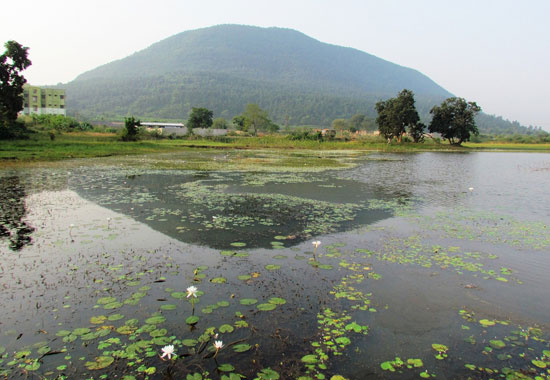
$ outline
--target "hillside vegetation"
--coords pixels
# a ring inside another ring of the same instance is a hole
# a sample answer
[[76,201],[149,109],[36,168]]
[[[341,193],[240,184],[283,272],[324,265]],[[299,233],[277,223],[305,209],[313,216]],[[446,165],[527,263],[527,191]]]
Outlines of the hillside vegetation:
[[[81,75],[67,85],[67,106],[70,113],[92,119],[118,119],[131,115],[146,119],[163,119],[186,120],[192,107],[205,107],[214,111],[214,116],[229,119],[241,113],[247,103],[256,103],[269,112],[273,121],[280,124],[329,126],[333,119],[346,118],[359,113],[375,118],[374,104],[379,100],[388,98],[404,88],[414,91],[420,116],[423,120],[429,119],[429,110],[451,94],[420,72],[384,60],[359,50],[323,43],[294,30],[233,25],[221,25],[177,34],[123,59],[99,67]],[[479,119],[480,130],[492,129],[500,133],[517,133],[523,131],[509,122],[485,115]]]

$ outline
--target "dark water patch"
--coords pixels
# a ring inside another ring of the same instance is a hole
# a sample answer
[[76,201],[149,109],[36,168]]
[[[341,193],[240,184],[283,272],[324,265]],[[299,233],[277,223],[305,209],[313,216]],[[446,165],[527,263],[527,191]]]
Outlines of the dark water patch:
[[19,176],[9,176],[7,177],[0,177],[0,239],[8,242],[9,248],[15,251],[21,250],[26,245],[31,244],[32,240],[31,236],[34,230],[25,220],[27,210],[25,202],[26,192],[25,186],[20,180]]
[[[273,173],[268,184],[256,185],[251,190],[245,184],[258,176],[248,173],[238,174],[204,173],[188,174],[181,173],[159,174],[106,174],[89,175],[71,182],[71,187],[84,197],[98,204],[126,214],[168,235],[183,241],[223,249],[235,242],[245,242],[247,248],[270,247],[275,236],[286,236],[284,246],[295,245],[315,235],[348,230],[357,226],[375,222],[392,215],[386,207],[368,207],[368,200],[374,198],[375,194],[367,193],[353,182],[336,180],[327,187],[319,187],[324,184],[318,177],[294,175],[289,183],[287,175],[277,179]],[[296,181],[303,181],[299,186]]]

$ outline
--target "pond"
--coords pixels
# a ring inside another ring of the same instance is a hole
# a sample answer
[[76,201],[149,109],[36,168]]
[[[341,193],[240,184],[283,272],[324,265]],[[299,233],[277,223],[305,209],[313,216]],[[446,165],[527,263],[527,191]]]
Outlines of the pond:
[[[534,378],[550,379],[550,155],[535,153],[418,153],[410,154],[356,153],[291,153],[282,166],[266,164],[274,152],[185,152],[176,154],[72,161],[30,168],[0,170],[0,299],[3,311],[0,323],[0,378],[12,379],[291,379]],[[192,162],[200,168],[218,160],[213,170],[183,170],[173,163]],[[254,165],[241,165],[243,159]]]

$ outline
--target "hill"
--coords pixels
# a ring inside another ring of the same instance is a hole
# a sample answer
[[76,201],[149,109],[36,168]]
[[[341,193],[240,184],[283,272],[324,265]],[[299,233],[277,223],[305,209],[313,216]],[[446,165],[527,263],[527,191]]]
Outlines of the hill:
[[323,43],[294,30],[278,28],[265,28],[237,25],[221,25],[207,28],[183,32],[156,43],[130,56],[101,66],[82,74],[66,85],[68,112],[91,118],[119,118],[129,115],[152,119],[186,119],[192,106],[213,109],[215,116],[229,119],[242,112],[247,103],[258,103],[277,123],[328,125],[336,118],[349,117],[356,113],[362,113],[375,118],[374,104],[379,100],[394,96],[405,87],[415,92],[419,113],[427,118],[430,107],[453,95],[416,70],[394,64],[359,50]]

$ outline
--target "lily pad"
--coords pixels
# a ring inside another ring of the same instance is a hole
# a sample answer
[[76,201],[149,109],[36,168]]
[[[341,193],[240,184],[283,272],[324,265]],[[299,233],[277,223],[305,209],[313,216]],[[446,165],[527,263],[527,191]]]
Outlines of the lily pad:
[[234,327],[228,324],[223,324],[223,325],[219,327],[220,334],[221,333],[230,333],[234,331]]
[[211,279],[210,282],[219,284],[226,283],[227,281],[227,279],[223,277],[218,277]]
[[233,350],[236,352],[244,352],[248,351],[251,347],[251,345],[247,344],[238,344],[233,346]]
[[257,299],[247,298],[243,299],[242,299],[238,302],[243,305],[252,305],[257,303],[258,301]]
[[189,316],[185,321],[188,325],[192,325],[196,324],[199,320],[199,317],[197,316]]
[[114,362],[114,358],[110,356],[99,356],[93,362],[91,361],[86,362],[85,365],[89,370],[97,370],[102,369],[107,367]]
[[150,325],[154,325],[162,323],[166,321],[166,319],[164,316],[160,315],[155,315],[157,316],[153,316],[145,320],[145,323]]
[[277,305],[270,303],[265,303],[257,305],[257,308],[262,311],[270,311],[275,309]]
[[269,299],[268,302],[269,303],[277,305],[281,305],[286,304],[286,300],[282,298],[277,297],[273,297]]

